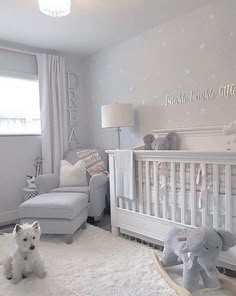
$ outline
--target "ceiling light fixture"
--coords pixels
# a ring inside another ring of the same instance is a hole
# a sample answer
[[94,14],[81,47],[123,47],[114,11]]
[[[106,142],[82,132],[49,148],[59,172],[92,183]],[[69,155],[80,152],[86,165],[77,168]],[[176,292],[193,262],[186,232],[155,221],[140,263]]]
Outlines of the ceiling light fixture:
[[54,17],[63,17],[69,14],[70,13],[71,5],[71,0],[38,0],[39,8],[41,12],[49,16]]

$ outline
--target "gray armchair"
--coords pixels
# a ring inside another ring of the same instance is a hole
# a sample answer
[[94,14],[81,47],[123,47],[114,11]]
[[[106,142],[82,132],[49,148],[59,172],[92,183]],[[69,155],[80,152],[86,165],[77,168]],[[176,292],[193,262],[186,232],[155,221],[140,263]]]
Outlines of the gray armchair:
[[[39,194],[49,193],[50,192],[75,192],[84,193],[88,194],[89,207],[88,208],[88,216],[93,217],[95,221],[100,220],[103,214],[106,205],[107,185],[108,180],[108,176],[102,173],[91,177],[87,174],[88,182],[89,186],[59,187],[59,176],[56,174],[47,174],[37,177],[35,181],[37,186],[39,190]],[[75,164],[79,159],[77,155],[74,151],[68,151],[63,158],[73,164]]]

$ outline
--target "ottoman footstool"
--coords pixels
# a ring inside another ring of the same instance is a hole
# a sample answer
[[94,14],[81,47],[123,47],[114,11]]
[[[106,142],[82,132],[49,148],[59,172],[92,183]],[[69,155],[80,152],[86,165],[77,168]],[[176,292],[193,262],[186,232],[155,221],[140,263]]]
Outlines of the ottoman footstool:
[[82,226],[85,227],[88,215],[88,196],[86,193],[70,192],[49,192],[51,193],[41,194],[33,198],[22,203],[18,209],[18,213],[19,217],[23,223],[31,223],[36,220],[38,220],[40,224],[41,230],[43,234],[65,234],[65,240],[68,244],[73,242],[73,235],[76,230]]

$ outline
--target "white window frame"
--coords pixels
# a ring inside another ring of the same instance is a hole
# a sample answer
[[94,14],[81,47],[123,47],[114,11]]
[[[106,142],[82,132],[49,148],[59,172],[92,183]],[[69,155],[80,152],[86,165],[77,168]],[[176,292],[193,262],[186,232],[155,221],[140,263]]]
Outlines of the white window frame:
[[[0,70],[0,77],[16,78],[16,79],[29,80],[38,82],[38,75],[34,75],[34,74],[20,72],[6,71]],[[41,132],[39,133],[30,133],[32,134],[19,133],[13,134],[14,133],[5,134],[1,134],[0,132],[0,137],[20,137],[37,136],[41,136]]]

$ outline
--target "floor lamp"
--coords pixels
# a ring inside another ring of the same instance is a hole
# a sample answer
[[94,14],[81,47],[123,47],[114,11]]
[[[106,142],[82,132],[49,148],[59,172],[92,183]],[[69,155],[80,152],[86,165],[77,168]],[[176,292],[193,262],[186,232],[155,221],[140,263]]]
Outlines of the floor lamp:
[[120,137],[121,127],[126,127],[133,126],[133,108],[132,104],[120,103],[116,103],[114,104],[104,105],[101,107],[102,127],[103,128],[117,128],[118,140],[118,147],[120,150]]

